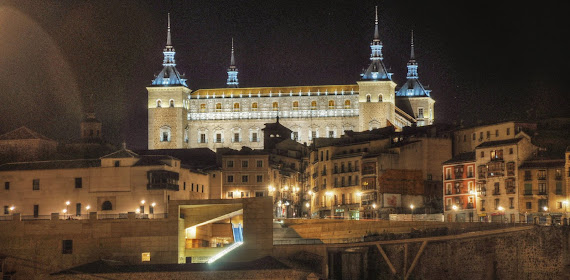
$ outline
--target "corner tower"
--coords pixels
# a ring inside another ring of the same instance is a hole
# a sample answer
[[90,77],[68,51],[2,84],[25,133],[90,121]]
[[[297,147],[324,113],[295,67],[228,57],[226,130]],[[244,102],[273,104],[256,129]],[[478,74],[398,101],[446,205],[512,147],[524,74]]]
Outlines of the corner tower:
[[392,73],[389,72],[383,62],[382,50],[383,46],[379,34],[377,6],[376,12],[374,38],[370,46],[371,50],[370,64],[366,70],[361,74],[362,80],[357,82],[359,86],[359,127],[360,131],[369,130],[393,125],[395,117],[395,89],[396,85],[392,80]]
[[170,16],[168,15],[167,41],[164,51],[163,68],[147,88],[148,94],[148,149],[176,149],[188,147],[189,132],[188,123],[188,103],[187,98],[191,91],[188,87],[185,78],[177,71],[174,57],[175,55],[175,50],[171,43],[170,22]]
[[238,70],[235,64],[234,49],[234,42],[232,37],[231,54],[230,65],[227,71],[228,76],[227,83],[227,87],[230,88],[238,88],[239,86],[238,77]]
[[418,73],[418,64],[415,59],[414,43],[413,30],[411,33],[411,46],[410,59],[407,65],[408,70],[406,83],[396,92],[397,106],[417,120],[417,125],[420,126],[431,125],[434,121],[434,105],[435,101],[430,97],[431,90],[427,89],[420,83]]

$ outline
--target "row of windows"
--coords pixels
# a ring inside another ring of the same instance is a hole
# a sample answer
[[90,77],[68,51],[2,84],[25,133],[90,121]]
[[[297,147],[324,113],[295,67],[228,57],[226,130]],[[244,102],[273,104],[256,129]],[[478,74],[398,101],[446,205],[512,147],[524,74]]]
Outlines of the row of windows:
[[[200,185],[198,184],[191,183],[191,187],[190,191],[195,192],[199,192],[204,193],[204,185],[202,184],[200,189]],[[183,190],[186,190],[186,182],[183,182]]]
[[[40,190],[40,179],[33,179],[32,182],[32,190]],[[75,184],[75,188],[82,188],[82,178],[80,177],[74,179]],[[5,181],[7,182],[4,182],[4,186],[5,190],[10,190],[11,185],[9,181]]]
[[[248,168],[249,166],[249,160],[241,160],[241,167],[244,168]],[[234,161],[232,160],[227,160],[226,163],[226,167],[229,168],[233,168],[234,166]],[[260,168],[263,167],[263,160],[256,160],[256,167]]]
[[[496,137],[500,137],[500,133],[499,129],[495,129],[494,133],[490,130],[483,132],[484,131],[479,132],[479,136],[478,141],[483,141],[484,139],[489,140],[493,134]],[[456,141],[458,142],[462,140],[463,142],[467,142],[467,138],[468,136],[467,134],[463,134],[463,138],[459,135],[456,136]],[[477,140],[477,133],[473,132],[471,137],[473,141]],[[505,133],[507,136],[511,135],[511,128],[506,128]],[[520,131],[520,127],[518,130]],[[486,138],[483,137],[487,136],[486,137]]]
[[[101,211],[110,211],[114,209],[111,201],[104,201],[101,205]],[[75,215],[80,216],[83,212],[83,208],[82,203],[76,203],[75,208]],[[39,217],[40,205],[38,204],[34,204],[32,212],[35,218]],[[12,206],[4,205],[3,212],[5,215],[9,215],[12,210],[13,212],[15,208]],[[148,206],[149,214],[154,214],[154,204]],[[141,204],[140,208],[140,213],[145,213],[145,206]],[[90,206],[86,206],[84,210],[88,211],[90,210]],[[66,207],[66,211],[68,215],[72,215],[71,213]],[[203,191],[203,185],[202,187],[202,193]]]
[[[234,178],[234,175],[227,175],[226,180],[227,183],[237,183],[237,178]],[[243,175],[242,174],[240,183],[249,183],[249,175]],[[262,175],[256,175],[256,182],[258,183],[262,183],[263,181],[264,176]]]
[[[235,198],[246,198],[250,197],[250,192],[248,191],[230,191],[226,193],[226,198],[230,199]],[[254,196],[257,197],[264,197],[265,195],[265,191],[260,190],[258,191],[254,191]]]
[[[335,109],[336,105],[335,100],[328,100],[328,109]],[[310,110],[317,110],[318,106],[317,101],[311,101],[310,106]],[[344,109],[351,109],[351,100],[344,100]],[[215,103],[215,112],[222,112],[222,103]],[[258,102],[253,102],[250,107],[251,111],[258,111]],[[237,102],[233,104],[233,111],[241,111],[241,105]],[[293,101],[292,106],[292,110],[299,110],[299,101]],[[273,102],[271,107],[273,111],[277,111],[279,108],[279,102]],[[200,112],[207,112],[207,107],[205,103],[201,103],[200,106]]]

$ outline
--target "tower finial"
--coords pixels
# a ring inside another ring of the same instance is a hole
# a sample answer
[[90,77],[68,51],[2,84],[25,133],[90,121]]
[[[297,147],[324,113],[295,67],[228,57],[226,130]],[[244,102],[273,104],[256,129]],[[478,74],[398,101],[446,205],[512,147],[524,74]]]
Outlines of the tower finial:
[[167,41],[166,45],[169,46],[173,45],[171,44],[171,40],[170,23],[170,13],[168,13],[168,20],[167,37]]
[[234,40],[232,36],[231,47],[231,54],[230,65],[227,71],[228,77],[227,82],[227,86],[230,88],[235,88],[239,87],[238,77],[238,70],[235,64],[234,47]]
[[234,48],[234,40],[232,36],[231,54],[231,59],[230,66],[235,66]]
[[411,30],[411,50],[410,59],[413,60],[415,59],[414,44],[414,37],[413,30]]
[[374,37],[374,41],[380,41],[378,26],[378,10],[376,5],[375,10],[375,28]]

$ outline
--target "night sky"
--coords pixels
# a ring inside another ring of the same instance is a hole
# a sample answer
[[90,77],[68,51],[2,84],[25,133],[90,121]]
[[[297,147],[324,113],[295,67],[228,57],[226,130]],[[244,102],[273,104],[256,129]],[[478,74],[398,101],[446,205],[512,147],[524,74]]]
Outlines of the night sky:
[[368,65],[374,26],[374,6],[378,5],[384,61],[394,74],[394,81],[401,86],[405,80],[409,56],[410,32],[414,30],[416,59],[419,64],[420,81],[431,89],[435,104],[435,122],[446,123],[463,120],[466,125],[480,121],[570,116],[570,98],[561,81],[567,80],[567,57],[569,48],[564,30],[566,15],[561,2],[525,5],[520,2],[484,1],[442,3],[429,1],[141,1],[1,0],[0,8],[0,134],[24,125],[57,140],[66,141],[78,138],[82,109],[92,94],[97,116],[103,123],[104,134],[111,143],[126,141],[130,149],[146,148],[147,128],[146,87],[162,68],[163,50],[166,40],[167,12],[171,13],[172,36],[178,70],[186,75],[191,89],[225,87],[230,56],[231,38],[235,39],[236,61],[241,87],[346,84],[356,83],[362,70]]

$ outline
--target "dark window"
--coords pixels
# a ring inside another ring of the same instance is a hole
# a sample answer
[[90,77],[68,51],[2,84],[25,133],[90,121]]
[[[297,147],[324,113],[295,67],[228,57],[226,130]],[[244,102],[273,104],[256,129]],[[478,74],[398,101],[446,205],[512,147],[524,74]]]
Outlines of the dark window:
[[228,175],[227,178],[227,182],[231,183],[232,181],[233,183],[233,175]]
[[556,195],[562,195],[562,182],[556,182]]
[[247,183],[248,181],[248,175],[243,175],[242,177],[242,181],[243,183]]
[[183,182],[183,190],[186,190],[186,182]]
[[62,245],[62,254],[72,254],[73,250],[73,241],[71,240],[63,240]]
[[102,203],[101,210],[113,210],[113,207],[111,202],[109,201],[105,201]]
[[38,179],[33,179],[33,190],[40,190],[40,180]]
[[257,182],[263,182],[263,175],[257,175]]
[[149,208],[149,212],[150,214],[154,214],[154,206],[150,205]]
[[80,203],[76,203],[76,215],[79,216],[81,215],[82,209],[82,204]]
[[75,178],[75,188],[82,188],[82,179],[80,176],[79,178]]
[[204,185],[202,185],[201,188],[201,192],[204,193]]
[[114,165],[115,167],[119,167],[120,165],[120,161],[116,160],[118,161],[114,161]]
[[263,167],[263,161],[262,160],[258,160],[257,163],[257,167]]
[[526,209],[532,209],[532,202],[526,202]]
[[234,161],[232,160],[228,160],[226,163],[227,167],[229,168],[233,168],[234,166]]
[[33,216],[37,218],[39,215],[39,205],[33,205]]
[[250,163],[246,160],[242,161],[242,168],[247,168],[248,167],[248,163]]
[[191,186],[191,191],[194,191],[194,183],[192,183]]
[[5,190],[9,190],[10,188],[10,182],[5,182]]
[[9,206],[4,206],[4,214],[7,215],[9,214]]

